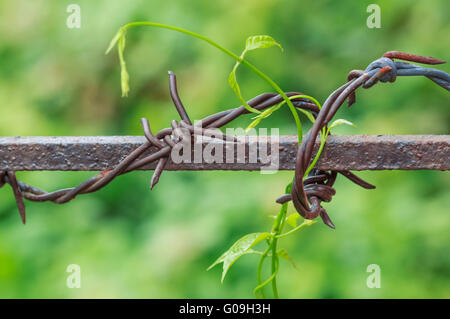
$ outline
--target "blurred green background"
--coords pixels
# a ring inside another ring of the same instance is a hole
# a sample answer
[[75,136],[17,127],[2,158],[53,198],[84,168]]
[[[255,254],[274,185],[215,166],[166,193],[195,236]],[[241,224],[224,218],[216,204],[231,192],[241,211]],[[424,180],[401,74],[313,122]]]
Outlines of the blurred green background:
[[[133,29],[128,34],[126,56],[131,79],[131,92],[129,98],[121,98],[117,52],[104,56],[108,43],[119,27],[131,21],[148,20],[180,26],[210,37],[239,54],[248,35],[270,34],[285,47],[284,54],[273,48],[250,53],[248,58],[272,77],[286,91],[297,90],[313,96],[323,102],[329,93],[343,83],[349,70],[361,69],[390,49],[449,59],[450,30],[449,1],[297,1],[254,0],[178,1],[32,1],[0,0],[0,135],[142,135],[139,118],[148,117],[154,130],[166,127],[177,115],[169,98],[167,70],[173,70],[178,76],[180,94],[192,118],[196,119],[239,104],[227,83],[227,76],[234,62],[227,56],[202,42],[175,32],[147,28]],[[135,172],[119,178],[98,193],[81,196],[66,205],[27,202],[27,226],[21,224],[9,185],[0,190],[0,298],[252,298],[256,279],[257,256],[245,256],[233,266],[224,283],[220,284],[221,265],[206,273],[206,268],[237,239],[246,233],[270,230],[271,218],[279,209],[275,201],[292,177],[292,171],[263,176],[256,172],[165,172],[154,191],[148,189],[151,172]],[[326,207],[337,227],[334,232],[320,222],[280,241],[296,264],[296,269],[282,259],[279,280],[280,296],[288,298],[450,298],[450,292],[450,176],[448,172],[424,171],[386,171],[359,173],[377,186],[377,190],[365,190],[340,177],[336,183],[337,195]],[[425,78],[399,78],[395,84],[381,84],[369,90],[359,91],[357,103],[350,109],[343,107],[337,116],[354,122],[358,127],[338,127],[335,134],[450,134],[449,93]],[[80,172],[18,172],[20,179],[49,191],[77,184],[93,174]],[[271,88],[242,67],[238,76],[244,96],[248,99]],[[294,122],[286,108],[263,123],[265,127],[280,127],[283,134],[295,134]],[[67,6],[75,2],[81,6],[81,29],[66,28]],[[367,29],[367,5],[375,2],[381,6],[381,29]],[[66,266],[77,263],[81,268],[81,289],[68,289]],[[366,266],[377,263],[381,268],[381,289],[368,289]],[[248,125],[250,116],[232,123],[232,127]]]

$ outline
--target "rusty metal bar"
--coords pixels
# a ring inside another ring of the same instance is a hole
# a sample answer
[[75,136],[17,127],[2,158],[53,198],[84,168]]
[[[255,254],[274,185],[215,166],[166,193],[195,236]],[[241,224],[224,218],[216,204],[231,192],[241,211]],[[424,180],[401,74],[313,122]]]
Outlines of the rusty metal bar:
[[[352,135],[350,136],[330,136],[318,164],[318,168],[322,169],[347,170],[416,170],[420,169],[435,170],[450,170],[450,135]],[[128,154],[147,141],[143,136],[84,136],[82,137],[0,137],[0,170],[29,171],[44,170],[55,171],[99,171],[116,165]],[[248,163],[249,142],[246,142],[246,159],[244,163],[226,163],[224,158],[223,163],[187,163],[175,164],[169,160],[167,170],[257,170],[266,165],[259,162]],[[296,136],[280,136],[278,145],[279,153],[279,170],[293,170],[295,163],[297,144]],[[268,142],[269,137],[258,137],[258,143]],[[144,166],[142,169],[155,169],[155,164]],[[156,149],[151,149],[142,156],[152,153]],[[215,141],[219,144],[223,146],[223,142]],[[319,145],[316,141],[316,150]]]

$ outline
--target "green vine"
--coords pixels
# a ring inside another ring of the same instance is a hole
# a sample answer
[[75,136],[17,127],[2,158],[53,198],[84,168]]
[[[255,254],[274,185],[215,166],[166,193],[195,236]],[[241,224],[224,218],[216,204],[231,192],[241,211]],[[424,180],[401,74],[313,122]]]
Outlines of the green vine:
[[[255,298],[267,298],[264,288],[271,283],[273,298],[279,298],[277,283],[277,277],[279,270],[279,259],[283,258],[291,261],[290,257],[284,249],[278,249],[278,240],[286,237],[292,235],[299,230],[316,222],[312,220],[304,219],[302,223],[297,226],[297,219],[301,216],[295,212],[287,217],[288,202],[281,205],[280,211],[276,217],[272,227],[271,232],[255,233],[244,236],[233,244],[230,249],[223,254],[208,268],[208,270],[220,263],[223,263],[222,281],[232,264],[240,257],[246,254],[257,254],[261,255],[257,268],[257,285],[254,289]],[[314,159],[306,171],[304,176],[306,177],[316,164],[322,152],[331,128],[344,124],[353,126],[353,123],[342,119],[337,119],[327,128],[323,128],[320,133],[320,137],[321,143],[318,151]],[[268,117],[285,104],[285,100],[256,116],[254,121],[250,124],[248,128],[256,127],[261,120]],[[262,273],[264,262],[267,257],[271,257],[270,275],[264,282],[262,278]],[[305,95],[297,95],[289,97],[289,99],[306,98],[312,101],[321,109],[320,103],[312,97]],[[264,239],[266,240],[267,246],[263,252],[251,248]],[[304,113],[314,125],[315,119],[309,112],[301,109],[297,109]],[[293,228],[285,233],[281,233],[286,223]],[[292,182],[285,189],[286,194],[291,192]]]
[[[320,103],[313,97],[306,95],[297,95],[288,97],[280,87],[269,77],[245,58],[246,54],[250,51],[263,48],[268,48],[276,46],[283,50],[280,44],[275,41],[272,37],[265,35],[252,36],[247,39],[245,48],[239,56],[210,39],[206,37],[188,30],[169,25],[151,22],[134,22],[122,26],[113,38],[107,50],[106,55],[117,44],[121,70],[121,82],[122,96],[127,96],[129,91],[129,77],[124,56],[126,32],[133,27],[143,26],[163,28],[183,33],[204,41],[237,60],[228,78],[229,84],[242,104],[248,111],[257,114],[247,128],[248,130],[260,124],[262,120],[270,116],[284,105],[288,106],[294,118],[297,127],[298,141],[300,145],[302,138],[302,126],[297,111],[301,112],[314,124],[315,118],[308,112],[299,108],[295,108],[291,100],[301,98],[308,99],[313,102],[321,109]],[[292,261],[286,251],[278,248],[279,240],[293,234],[299,230],[316,222],[305,218],[301,224],[297,224],[297,220],[301,216],[295,212],[287,217],[288,203],[283,203],[275,219],[270,232],[253,233],[245,235],[238,240],[210,266],[208,270],[223,262],[222,283],[231,266],[242,256],[248,254],[258,254],[260,257],[257,268],[257,285],[254,289],[254,293],[257,298],[266,298],[265,287],[271,284],[273,297],[279,298],[277,283],[277,277],[279,270],[279,263],[280,257]],[[269,108],[262,112],[248,105],[242,95],[236,76],[237,69],[242,64],[244,65],[269,84],[284,98],[282,102]],[[320,133],[321,144],[313,161],[305,172],[305,177],[313,169],[323,149],[331,128],[343,124],[354,125],[347,121],[341,119],[335,121],[327,128],[323,128]],[[270,267],[270,276],[263,281],[263,270],[264,262],[269,256],[271,260]],[[253,250],[252,248],[263,240],[268,245],[264,251]],[[285,193],[291,193],[292,182],[285,188]],[[283,233],[284,224],[288,224],[293,228]]]
[[275,89],[275,91],[281,95],[288,106],[294,118],[297,128],[298,139],[300,145],[302,137],[302,126],[296,109],[284,92],[272,79],[244,58],[246,52],[252,50],[260,48],[267,48],[275,45],[276,46],[282,47],[269,36],[256,36],[248,38],[246,43],[246,47],[241,57],[235,54],[214,41],[204,36],[182,28],[164,24],[152,22],[134,22],[122,26],[111,41],[109,46],[105,53],[108,54],[118,42],[118,51],[121,68],[121,80],[122,96],[127,96],[129,91],[129,75],[127,71],[124,57],[125,41],[126,33],[129,28],[143,26],[154,27],[167,29],[183,33],[204,41],[220,50],[224,53],[235,59],[238,63],[229,76],[229,83],[241,102],[248,111],[259,114],[261,112],[249,106],[243,98],[236,80],[235,73],[237,66],[241,63],[251,70]]

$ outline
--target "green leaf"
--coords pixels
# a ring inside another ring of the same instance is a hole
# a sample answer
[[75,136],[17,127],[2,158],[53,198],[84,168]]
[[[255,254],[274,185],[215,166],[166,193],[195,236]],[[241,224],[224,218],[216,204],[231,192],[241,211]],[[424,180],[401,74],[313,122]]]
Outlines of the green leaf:
[[294,213],[290,215],[286,218],[286,223],[292,227],[295,228],[297,225],[297,221],[300,216],[298,213]]
[[300,111],[307,116],[307,117],[311,122],[313,125],[315,122],[315,120],[312,114],[307,111],[303,109],[298,108],[296,108]]
[[222,283],[229,269],[237,259],[246,254],[255,252],[249,249],[256,245],[256,244],[272,235],[266,231],[261,233],[254,233],[248,234],[239,239],[206,270],[209,270],[218,264],[223,262],[223,268],[221,281]]
[[249,105],[247,103],[243,97],[240,90],[236,77],[236,72],[237,68],[240,64],[240,62],[236,62],[232,72],[229,75],[228,81],[230,86],[237,96],[239,100],[242,104],[249,112],[254,113],[260,113],[262,112],[258,110],[253,108]]
[[290,257],[285,249],[281,249],[277,251],[277,255],[282,258],[290,262],[294,268],[297,268],[294,262],[291,257]]
[[268,117],[274,112],[280,108],[284,103],[283,102],[269,108],[265,110],[261,113],[257,115],[254,119],[245,130],[245,132],[247,132],[252,128],[256,127],[262,120]]
[[243,97],[241,93],[240,88],[237,82],[235,70],[236,70],[238,65],[239,65],[239,62],[237,62],[233,70],[229,75],[228,82],[230,86],[237,96],[239,100],[245,108],[249,111],[253,113],[261,113],[261,112],[249,106]]
[[118,41],[124,34],[124,32],[123,28],[120,28],[111,41],[106,51],[105,50],[105,54],[108,54],[112,49]]
[[291,193],[292,187],[293,182],[290,182],[285,188],[285,192],[286,194]]
[[[287,102],[284,100],[278,104],[271,107],[263,111],[262,113],[258,114],[246,129],[246,132],[252,128],[257,126],[262,120],[268,117],[273,113],[283,106]],[[320,103],[314,98],[310,96],[306,95],[295,95],[297,96],[292,96],[287,99],[291,100],[297,98],[305,98],[309,99],[316,104],[319,108],[320,110],[321,106]],[[299,111],[300,111],[314,124],[315,120],[312,114],[305,110],[300,108],[295,108]]]
[[283,52],[283,50],[282,46],[278,43],[277,43],[273,37],[266,35],[255,35],[257,36],[252,36],[248,38],[247,37],[245,51],[249,51],[262,48],[269,48],[274,46],[278,46]]
[[342,119],[338,119],[334,121],[333,122],[329,127],[329,129],[330,129],[337,126],[342,125],[347,125],[355,127],[355,123],[354,125],[352,122]]
[[125,28],[121,27],[115,35],[111,41],[105,53],[108,54],[117,43],[121,70],[121,83],[122,97],[128,96],[129,89],[129,75],[127,70],[125,61],[124,56],[125,45],[126,39],[125,34]]

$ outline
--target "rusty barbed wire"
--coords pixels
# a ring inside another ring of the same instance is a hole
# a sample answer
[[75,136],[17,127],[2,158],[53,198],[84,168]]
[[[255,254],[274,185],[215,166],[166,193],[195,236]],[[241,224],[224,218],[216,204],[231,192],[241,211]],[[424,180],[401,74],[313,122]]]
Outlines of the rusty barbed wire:
[[[397,76],[425,76],[447,90],[450,91],[450,75],[437,69],[425,68],[408,63],[394,60],[398,59],[427,64],[440,64],[446,62],[434,58],[421,56],[395,51],[389,51],[384,54],[382,58],[375,60],[364,70],[354,70],[349,73],[346,84],[334,91],[325,101],[312,127],[303,140],[298,150],[295,171],[295,175],[292,185],[291,193],[280,197],[277,202],[282,203],[292,200],[297,211],[306,219],[314,219],[320,216],[325,224],[334,229],[335,227],[325,209],[321,206],[321,202],[329,202],[335,193],[333,186],[338,172],[363,188],[372,189],[376,187],[359,178],[349,171],[335,171],[325,172],[316,170],[311,172],[310,177],[303,180],[304,175],[312,158],[314,143],[321,129],[329,123],[345,100],[348,99],[348,106],[352,105],[356,99],[355,91],[360,87],[369,88],[379,82],[394,82]],[[308,178],[316,177],[315,181],[308,184]]]
[[[286,194],[277,199],[278,204],[293,200],[294,206],[300,215],[307,219],[316,219],[319,215],[327,226],[336,228],[325,210],[321,205],[322,202],[330,202],[336,192],[333,186],[338,173],[361,187],[371,189],[376,187],[361,179],[351,172],[338,170],[323,171],[314,169],[305,178],[304,175],[312,159],[314,145],[321,129],[326,127],[342,104],[347,98],[349,107],[356,102],[355,91],[360,87],[369,88],[379,82],[394,82],[397,76],[425,76],[445,89],[450,91],[450,75],[438,69],[425,68],[395,59],[426,64],[440,64],[446,62],[433,58],[414,55],[396,51],[389,51],[373,62],[364,70],[353,70],[348,74],[347,82],[329,96],[321,108],[307,98],[296,98],[291,100],[295,107],[310,112],[316,120],[298,148],[294,177],[290,194]],[[26,218],[24,199],[37,202],[51,201],[60,205],[74,199],[77,195],[95,192],[106,186],[116,177],[128,173],[152,162],[157,162],[150,184],[150,190],[157,184],[168,162],[172,148],[178,143],[186,139],[192,139],[198,136],[208,136],[237,143],[238,139],[226,135],[218,130],[235,119],[250,112],[243,106],[237,107],[210,115],[193,124],[178,94],[176,78],[175,74],[169,70],[169,86],[171,99],[180,117],[180,121],[173,120],[170,127],[153,134],[149,122],[145,117],[140,120],[147,141],[129,154],[115,167],[106,169],[75,187],[48,192],[17,180],[14,171],[0,171],[0,187],[8,183],[12,188],[22,222],[25,224]],[[284,100],[279,94],[264,93],[248,101],[248,105],[261,111],[280,103]],[[157,147],[158,151],[142,158],[139,157],[151,146]],[[287,97],[304,94],[297,92],[286,92]]]

